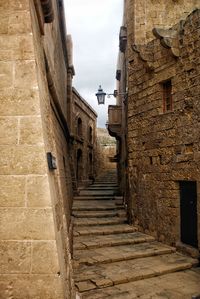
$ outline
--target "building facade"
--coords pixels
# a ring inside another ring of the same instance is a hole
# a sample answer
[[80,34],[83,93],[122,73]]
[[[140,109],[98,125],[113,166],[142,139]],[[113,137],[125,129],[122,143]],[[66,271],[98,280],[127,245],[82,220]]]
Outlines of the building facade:
[[[198,130],[199,124],[199,110],[198,106],[199,90],[199,25],[200,19],[199,10],[195,8],[200,6],[199,1],[143,1],[125,1],[125,13],[123,27],[124,39],[127,43],[120,69],[126,68],[124,75],[120,78],[121,84],[125,83],[128,93],[127,108],[121,107],[127,115],[125,120],[121,117],[121,130],[127,137],[126,147],[127,167],[126,173],[127,183],[126,201],[128,205],[128,211],[130,222],[138,225],[140,229],[154,236],[159,240],[177,247],[192,254],[197,254],[200,247],[200,210],[199,187],[199,134]],[[127,131],[122,129],[127,122]],[[124,159],[122,154],[119,159]]]
[[[2,0],[0,4],[0,73],[1,77],[0,88],[0,162],[1,166],[0,175],[0,190],[1,194],[0,209],[0,248],[1,254],[0,298],[39,298],[44,299],[75,298],[75,292],[72,275],[73,275],[71,259],[72,251],[72,227],[71,214],[73,195],[77,188],[76,173],[76,161],[74,161],[74,113],[79,109],[84,110],[82,121],[90,125],[89,107],[79,95],[77,100],[73,98],[72,81],[74,74],[72,59],[72,43],[71,36],[67,34],[64,13],[64,0],[34,0],[6,1]],[[92,139],[88,139],[88,155],[93,154],[93,147],[92,143],[95,139],[96,114],[92,111],[91,117]],[[87,170],[89,174],[84,174],[85,178],[94,174],[92,169]]]
[[92,182],[96,176],[96,158],[97,151],[96,128],[97,114],[92,108],[81,96],[75,88],[73,88],[72,107],[72,115],[74,124],[72,129],[73,141],[73,153],[75,168],[76,179],[78,187],[85,186]]
[[[180,23],[170,30],[155,30],[156,39],[149,43],[139,51],[135,49],[135,59],[131,66],[138,70],[129,77],[134,84],[134,90],[129,102],[129,116],[128,127],[130,143],[130,148],[135,149],[128,152],[129,160],[129,176],[130,188],[134,191],[131,198],[133,219],[145,230],[156,235],[159,239],[175,246],[178,241],[197,248],[200,235],[200,218],[198,191],[199,185],[199,139],[198,135],[199,119],[198,99],[199,95],[198,87],[199,81],[199,28],[200,16],[198,10],[188,16],[185,22]],[[147,61],[141,60],[140,54],[143,59],[146,54]],[[143,88],[139,89],[142,83]],[[150,56],[153,52],[154,57]]]
[[102,128],[98,128],[97,131],[97,176],[100,176],[110,170],[117,171],[116,154],[116,140],[109,135],[107,129]]
[[0,96],[1,134],[1,166],[0,181],[1,189],[0,228],[1,264],[0,293],[2,298],[74,298],[74,293],[71,266],[71,223],[72,189],[69,156],[69,148],[70,134],[67,116],[67,86],[73,75],[73,69],[69,62],[70,54],[67,48],[67,39],[64,15],[63,1],[32,1],[23,0],[19,1],[1,1],[0,7],[1,21],[0,51],[1,77]]

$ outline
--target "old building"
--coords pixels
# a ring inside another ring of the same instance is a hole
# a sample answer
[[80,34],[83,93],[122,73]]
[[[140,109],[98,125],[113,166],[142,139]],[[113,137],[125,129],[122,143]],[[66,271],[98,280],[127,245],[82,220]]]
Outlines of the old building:
[[[166,243],[173,245],[190,252],[192,248],[196,249],[200,247],[200,228],[199,173],[199,135],[198,131],[199,123],[199,110],[198,106],[199,88],[199,50],[200,34],[199,30],[200,18],[200,11],[193,9],[200,6],[199,1],[147,1],[143,2],[130,0],[125,2],[124,22],[120,32],[120,49],[122,58],[118,68],[122,75],[118,84],[118,93],[122,85],[124,93],[128,88],[128,99],[127,106],[122,102],[117,103],[120,108],[127,117],[123,118],[121,112],[118,130],[125,136],[127,135],[127,154],[121,153],[119,161],[127,158],[127,185],[126,200],[128,204],[128,210],[130,221],[138,225],[142,230],[151,234]],[[123,165],[119,166],[124,171]],[[127,121],[127,132],[125,125]],[[193,253],[198,252],[192,249]]]
[[99,176],[106,172],[110,170],[116,171],[117,170],[116,159],[116,140],[109,135],[107,129],[102,128],[98,128],[97,131],[97,162],[96,160],[97,166],[97,175]]
[[[0,74],[1,78],[0,87],[0,162],[1,166],[0,175],[0,190],[1,194],[0,211],[0,247],[1,255],[0,298],[46,298],[75,298],[75,293],[72,276],[71,254],[72,242],[72,230],[71,211],[73,195],[77,187],[77,154],[74,160],[74,151],[83,150],[83,158],[90,162],[84,172],[83,181],[94,175],[94,153],[96,114],[72,87],[72,79],[74,75],[74,70],[72,60],[72,38],[67,34],[62,0],[9,1],[3,0],[0,4]],[[87,140],[82,140],[83,136],[79,136],[80,120],[82,121],[82,132]],[[75,127],[75,116],[77,123]]]
[[73,147],[75,167],[76,177],[78,184],[78,186],[82,186],[87,185],[93,181],[96,175],[96,158],[97,160],[96,153],[97,155],[96,148],[96,124],[97,114],[92,108],[80,95],[75,88],[73,88],[72,109],[73,127],[71,132],[74,138],[73,143]]
[[127,197],[127,190],[128,192],[127,183],[127,123],[127,70],[126,54],[127,35],[127,31],[124,25],[125,18],[124,16],[123,25],[120,29],[119,38],[119,49],[120,49],[118,57],[116,75],[116,105],[109,105],[108,110],[108,131],[110,135],[116,138],[116,157],[118,177],[118,181],[121,193],[125,197]]
[[0,62],[1,82],[0,87],[1,153],[0,190],[1,188],[0,229],[1,265],[0,292],[2,298],[12,297],[17,298],[73,298],[74,294],[73,283],[71,275],[71,255],[70,251],[71,237],[71,228],[70,213],[72,202],[72,192],[69,153],[69,146],[70,134],[67,116],[67,86],[73,75],[73,67],[69,64],[70,54],[66,46],[68,42],[66,37],[63,1],[32,1],[23,0],[19,1],[1,1],[0,8],[1,21],[0,50]]
[[155,39],[143,47],[134,48],[134,61],[129,65],[138,72],[132,72],[129,79],[133,89],[129,102],[129,117],[128,121],[129,143],[129,173],[130,187],[133,192],[131,197],[132,211],[132,217],[146,230],[154,234],[161,240],[174,245],[180,241],[198,249],[198,241],[200,236],[199,209],[198,187],[199,177],[198,165],[199,161],[199,139],[198,135],[199,117],[198,99],[199,95],[198,87],[199,83],[199,31],[200,17],[198,9],[191,14],[183,21],[169,30],[154,29]]

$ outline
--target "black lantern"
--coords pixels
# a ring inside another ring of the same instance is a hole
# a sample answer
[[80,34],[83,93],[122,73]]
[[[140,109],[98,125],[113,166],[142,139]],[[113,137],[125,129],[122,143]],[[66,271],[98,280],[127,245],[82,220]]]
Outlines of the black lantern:
[[101,85],[100,85],[97,93],[96,94],[99,106],[101,104],[105,104],[105,98],[106,94],[101,87]]

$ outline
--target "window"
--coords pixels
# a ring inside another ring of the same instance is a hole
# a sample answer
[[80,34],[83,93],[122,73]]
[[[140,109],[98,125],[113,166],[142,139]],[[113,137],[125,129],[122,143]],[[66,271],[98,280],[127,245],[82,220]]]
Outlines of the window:
[[165,81],[162,85],[163,89],[163,112],[171,111],[173,110],[172,103],[173,105],[172,100],[172,87],[171,80],[167,80],[169,81]]

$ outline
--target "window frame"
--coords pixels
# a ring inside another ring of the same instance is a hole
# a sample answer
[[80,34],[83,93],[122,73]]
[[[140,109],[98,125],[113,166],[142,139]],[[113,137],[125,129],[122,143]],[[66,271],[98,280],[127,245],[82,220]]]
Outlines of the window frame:
[[162,83],[162,89],[163,105],[163,113],[165,113],[173,111],[173,104],[172,87],[172,81],[173,80],[169,79],[163,82]]

